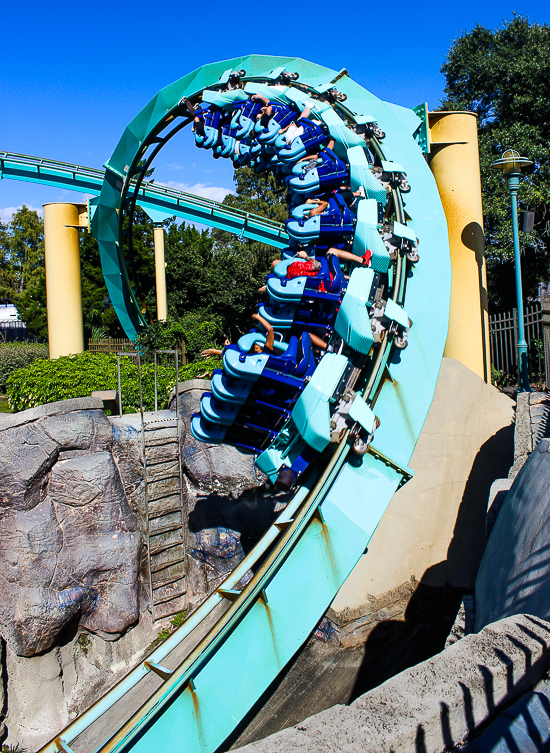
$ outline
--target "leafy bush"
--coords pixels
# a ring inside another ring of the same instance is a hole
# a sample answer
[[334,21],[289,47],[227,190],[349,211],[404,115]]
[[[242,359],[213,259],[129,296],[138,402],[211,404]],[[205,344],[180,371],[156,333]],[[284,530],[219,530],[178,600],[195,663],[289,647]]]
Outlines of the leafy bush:
[[[115,354],[106,354],[86,352],[77,355],[62,357],[52,361],[44,360],[36,361],[25,368],[13,372],[7,380],[7,393],[10,406],[15,412],[50,402],[91,395],[91,391],[117,389],[117,359]],[[121,383],[123,411],[129,413],[139,411],[139,388],[137,364],[133,358],[123,357],[121,361]],[[157,375],[159,408],[164,406],[175,383],[175,367],[158,364]],[[145,410],[154,410],[154,364],[146,361],[141,367],[143,401]],[[221,365],[218,357],[209,359],[180,368],[180,381],[194,378]]]
[[49,359],[49,350],[47,344],[42,344],[22,342],[15,343],[4,343],[0,344],[0,392],[3,393],[6,388],[6,383],[7,379],[12,372],[16,370],[24,367],[39,359]]
[[162,322],[156,322],[141,333],[136,340],[136,344],[145,359],[152,358],[153,349],[178,349],[181,353],[183,341],[185,344],[185,351],[189,360],[195,360],[204,349],[214,347],[220,347],[226,337],[222,332],[218,321],[213,319],[205,321],[203,316],[198,312],[188,312],[179,319]]
[[517,378],[510,374],[502,370],[498,370],[491,364],[491,381],[493,386],[500,387],[508,387],[517,384]]

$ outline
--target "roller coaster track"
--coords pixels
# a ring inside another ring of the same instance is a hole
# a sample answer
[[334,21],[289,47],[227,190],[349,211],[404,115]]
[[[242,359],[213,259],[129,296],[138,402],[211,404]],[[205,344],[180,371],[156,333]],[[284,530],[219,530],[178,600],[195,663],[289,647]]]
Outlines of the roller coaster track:
[[[141,207],[169,216],[177,216],[188,221],[220,229],[282,249],[287,243],[288,237],[282,224],[223,204],[149,181],[144,181],[136,194],[136,203]],[[105,174],[103,170],[36,157],[8,152],[0,152],[0,178],[10,179],[37,183],[99,196],[103,185]]]
[[[340,111],[350,118],[373,117],[385,130],[384,154],[393,153],[404,166],[413,189],[404,203],[398,191],[392,191],[396,222],[410,224],[421,241],[422,260],[412,273],[400,254],[390,272],[390,299],[401,306],[406,294],[408,314],[413,321],[406,353],[393,349],[391,336],[383,339],[366,376],[361,398],[373,405],[382,422],[367,455],[350,455],[351,437],[347,429],[314,466],[287,506],[253,549],[212,595],[162,644],[105,695],[43,748],[41,753],[113,753],[121,751],[211,753],[224,743],[311,633],[368,544],[396,489],[413,475],[407,466],[432,400],[446,337],[450,291],[450,268],[446,222],[435,184],[413,135],[422,123],[411,111],[385,104],[354,82],[348,76],[299,59],[252,56],[206,65],[162,90],[129,125],[108,164],[92,228],[99,241],[106,283],[128,334],[141,328],[139,312],[126,276],[121,214],[140,202],[144,174],[153,151],[156,155],[165,128],[181,117],[173,132],[189,122],[181,103],[226,80],[228,71],[245,69],[247,81],[275,82],[283,69],[298,72],[301,89],[311,95],[335,84],[348,98]],[[254,576],[242,590],[236,590],[240,579],[251,569]],[[10,170],[28,168],[1,164],[6,178]],[[80,177],[91,185],[97,177],[94,172]]]

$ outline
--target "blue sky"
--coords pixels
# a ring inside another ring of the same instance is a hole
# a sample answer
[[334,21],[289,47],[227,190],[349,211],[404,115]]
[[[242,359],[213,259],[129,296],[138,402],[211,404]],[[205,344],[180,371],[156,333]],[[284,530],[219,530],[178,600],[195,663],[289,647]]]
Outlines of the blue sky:
[[[202,64],[249,53],[298,56],[335,69],[347,68],[352,78],[383,99],[411,107],[426,100],[434,110],[443,95],[444,79],[438,71],[454,38],[479,23],[490,28],[497,27],[515,11],[541,23],[550,23],[549,1],[508,2],[413,3],[397,0],[389,4],[318,0],[312,3],[248,3],[196,2],[132,3],[96,2],[82,5],[56,0],[49,3],[30,1],[22,4],[6,3],[2,15],[3,32],[0,53],[0,149],[97,167],[108,159],[127,124],[158,90]],[[229,161],[213,161],[208,153],[194,148],[186,131],[161,152],[155,163],[157,181],[220,200],[232,186],[232,170]],[[81,200],[81,194],[9,180],[0,180],[0,217],[6,221],[22,202],[36,209],[49,201]],[[271,19],[266,10],[272,6],[277,11]]]

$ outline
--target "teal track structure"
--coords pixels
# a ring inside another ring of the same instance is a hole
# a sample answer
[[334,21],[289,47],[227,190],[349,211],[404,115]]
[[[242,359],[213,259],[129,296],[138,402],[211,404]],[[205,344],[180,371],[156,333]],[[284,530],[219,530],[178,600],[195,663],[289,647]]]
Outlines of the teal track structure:
[[[255,240],[260,240],[278,248],[286,246],[288,237],[282,225],[259,216],[226,206],[218,202],[193,195],[167,187],[161,184],[144,181],[139,188],[136,204],[153,213],[157,213],[166,217],[177,216],[187,221],[221,229]],[[43,184],[89,194],[95,197],[100,195],[105,177],[103,170],[25,155],[6,152],[0,152],[0,179],[3,178]],[[90,202],[91,216],[95,211],[96,203],[93,198]]]
[[[412,191],[403,195],[395,188],[384,189],[388,203],[394,202],[393,237],[419,238],[421,261],[412,267],[398,250],[388,267],[388,307],[405,307],[410,321],[407,350],[397,350],[390,332],[376,344],[359,380],[361,398],[381,419],[373,442],[365,454],[354,453],[352,431],[346,427],[312,467],[282,513],[234,572],[172,635],[93,706],[42,749],[43,753],[93,751],[100,753],[126,751],[212,753],[220,748],[309,636],[367,546],[395,491],[413,475],[408,464],[433,397],[447,334],[451,277],[447,227],[437,188],[419,144],[426,125],[413,111],[383,102],[354,82],[345,71],[337,72],[300,59],[255,55],[206,65],[163,89],[128,126],[107,165],[91,227],[100,244],[103,269],[109,292],[126,332],[131,336],[144,325],[128,279],[122,217],[144,198],[153,201],[142,176],[164,143],[191,121],[186,101],[199,102],[205,91],[223,91],[233,71],[244,71],[241,82],[280,87],[281,74],[286,70],[298,73],[295,86],[302,97],[318,98],[335,86],[347,97],[331,104],[342,139],[355,124],[376,123],[385,134],[382,147],[373,139],[377,162],[405,172]],[[361,344],[368,335],[360,309],[361,290],[354,286],[355,304],[344,307],[342,331]],[[200,641],[175,668],[165,669],[161,662],[209,619],[211,625]],[[33,181],[41,170],[55,172],[55,164],[22,166],[5,154],[2,164],[3,176]],[[273,243],[273,225],[257,231],[262,241],[281,247],[281,233]],[[156,683],[145,701],[137,690],[153,677]],[[241,577],[252,568],[254,576],[242,590],[236,590]],[[91,172],[78,178],[91,184],[100,177]],[[379,238],[383,222],[379,217],[373,227]],[[128,714],[132,697],[141,698]]]

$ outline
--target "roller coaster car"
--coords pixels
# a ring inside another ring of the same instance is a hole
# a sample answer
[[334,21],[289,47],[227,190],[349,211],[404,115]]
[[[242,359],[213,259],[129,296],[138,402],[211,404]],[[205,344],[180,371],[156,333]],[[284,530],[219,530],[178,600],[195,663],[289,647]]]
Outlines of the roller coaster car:
[[373,173],[386,188],[387,192],[393,188],[399,188],[403,194],[410,192],[411,188],[406,175],[402,167],[396,163],[383,160],[381,166],[377,166],[373,167]]
[[271,431],[280,428],[290,415],[290,410],[270,403],[257,397],[239,405],[218,400],[209,391],[202,395],[200,408],[201,416],[207,421],[227,426],[234,426],[235,428],[253,422],[256,427]]
[[410,227],[394,221],[393,225],[385,224],[382,228],[382,239],[387,249],[391,260],[396,259],[398,254],[404,254],[411,263],[415,264],[419,261],[420,257],[418,253],[418,241],[414,232]]
[[[249,354],[235,346],[228,346],[224,351],[224,374],[216,379],[215,393],[204,393],[201,402],[201,413],[194,415],[191,424],[192,434],[199,440],[212,443],[225,441],[259,453],[277,434],[276,429],[286,421],[290,414],[288,407],[304,387],[306,378],[314,373],[316,365],[311,348],[311,340],[306,332],[301,339],[292,336],[285,352],[279,355],[261,354]],[[247,377],[250,388],[243,403],[221,399],[222,392],[230,390],[236,385],[242,394],[249,387],[242,387]],[[278,400],[274,403],[271,397],[286,393],[287,397],[282,404]],[[231,426],[231,434],[227,435],[227,426]]]
[[281,134],[275,141],[275,146],[280,147],[278,154],[282,161],[288,163],[295,162],[302,157],[319,149],[327,145],[329,137],[328,130],[325,125],[316,123],[306,118],[299,118],[299,125],[304,128],[304,133],[300,136],[295,137],[289,146],[284,139],[286,134]]
[[353,233],[356,219],[353,213],[347,206],[341,196],[337,193],[330,196],[329,205],[324,212],[311,218],[298,220],[290,219],[285,222],[288,235],[295,240],[303,242],[309,242],[317,240],[322,235],[337,234],[344,235]]
[[292,171],[295,176],[287,178],[290,189],[300,194],[318,190],[323,187],[349,180],[349,172],[345,163],[337,157],[331,149],[327,148],[321,152],[317,161],[317,166],[312,168],[307,169],[307,162],[299,163],[293,167]]
[[200,441],[210,444],[218,444],[222,442],[233,445],[245,451],[259,453],[277,437],[277,432],[255,424],[249,420],[245,422],[240,426],[229,426],[205,419],[200,412],[193,414],[191,421],[191,431],[193,436]]
[[238,405],[242,405],[248,400],[259,400],[286,410],[293,405],[299,394],[300,389],[303,385],[302,380],[292,379],[282,386],[273,382],[269,378],[269,373],[266,372],[266,378],[253,381],[248,381],[232,377],[226,374],[221,370],[215,370],[212,377],[211,386],[212,395],[220,402]]
[[275,485],[289,489],[309,465],[332,442],[338,441],[343,429],[351,428],[354,447],[361,453],[367,449],[377,424],[377,419],[368,405],[346,385],[351,370],[346,356],[328,352],[321,361],[315,373],[293,407],[291,420],[281,430],[279,434],[256,460],[256,464]]
[[277,381],[279,376],[287,375],[302,380],[314,372],[316,363],[311,347],[311,339],[306,335],[299,341],[296,337],[291,338],[285,352],[281,354],[257,353],[249,353],[234,345],[226,346],[223,355],[224,372],[231,377],[247,380],[255,381],[261,376],[266,376]]

